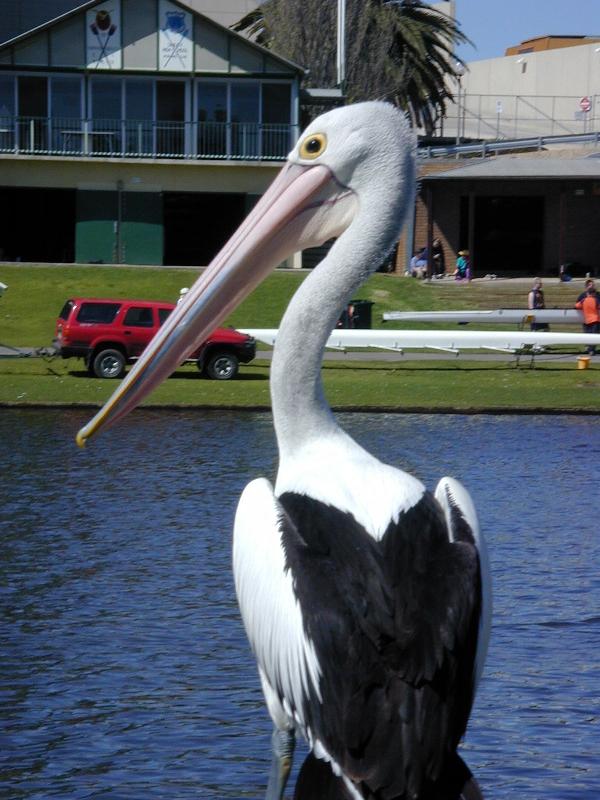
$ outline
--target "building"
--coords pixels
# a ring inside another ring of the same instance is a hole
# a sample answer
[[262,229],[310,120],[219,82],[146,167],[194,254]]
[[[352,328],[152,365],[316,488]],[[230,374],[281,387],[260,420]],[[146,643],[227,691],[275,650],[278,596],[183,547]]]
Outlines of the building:
[[299,84],[304,69],[258,46],[178,0],[91,0],[0,45],[0,246],[4,257],[11,260],[206,265],[271,181],[298,135]]
[[444,121],[443,133],[447,136],[459,135],[462,139],[501,139],[524,138],[529,136],[572,135],[600,129],[600,37],[570,37],[568,45],[558,46],[558,42],[566,42],[565,37],[544,37],[530,40],[521,48],[510,48],[506,51],[519,50],[513,54],[469,62],[467,70],[452,89],[457,102]]
[[[69,11],[75,10],[82,4],[82,0],[16,0],[0,0],[0,44],[43,24]],[[258,5],[256,0],[184,0],[183,4],[195,11],[203,14],[221,25],[230,26]]]
[[600,38],[580,35],[576,36],[568,35],[544,35],[522,41],[519,45],[513,46],[506,49],[505,55],[521,55],[534,52],[538,52],[568,47],[579,46],[583,44],[591,44],[600,42]]
[[[567,263],[575,274],[600,274],[600,133],[600,37],[540,36],[507,50],[507,56],[471,62],[454,89],[455,107],[444,121],[445,140],[457,145],[514,141],[505,155],[477,153],[449,158],[423,158],[420,163],[420,188],[413,221],[398,252],[398,269],[404,269],[413,251],[439,237],[445,249],[446,264],[454,265],[458,249],[469,249],[476,275],[558,275],[560,266]],[[540,144],[540,137],[558,137],[549,143]],[[575,138],[583,133],[587,138],[580,142]]]

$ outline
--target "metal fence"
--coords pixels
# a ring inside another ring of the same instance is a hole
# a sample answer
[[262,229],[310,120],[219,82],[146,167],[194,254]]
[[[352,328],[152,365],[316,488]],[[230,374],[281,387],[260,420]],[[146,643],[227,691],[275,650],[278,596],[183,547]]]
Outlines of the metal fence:
[[0,117],[0,152],[42,155],[106,157],[259,160],[284,160],[290,150],[297,135],[294,126],[283,124],[188,122],[63,118],[19,117]]
[[438,133],[459,139],[483,139],[494,140],[527,138],[541,136],[552,136],[585,134],[600,128],[600,94],[584,98],[579,96],[503,95],[489,95],[455,92],[455,104],[448,109],[448,114],[441,124]]

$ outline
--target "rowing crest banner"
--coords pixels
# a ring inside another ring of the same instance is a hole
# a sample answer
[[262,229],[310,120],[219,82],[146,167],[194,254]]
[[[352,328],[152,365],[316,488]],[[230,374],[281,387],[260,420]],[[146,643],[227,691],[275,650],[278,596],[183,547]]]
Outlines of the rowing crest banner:
[[182,71],[187,72],[193,70],[193,21],[192,14],[185,11],[167,0],[160,0],[159,9],[159,71]]
[[87,67],[91,69],[120,69],[122,65],[121,38],[121,17],[120,0],[111,0],[93,8],[86,13],[86,55]]

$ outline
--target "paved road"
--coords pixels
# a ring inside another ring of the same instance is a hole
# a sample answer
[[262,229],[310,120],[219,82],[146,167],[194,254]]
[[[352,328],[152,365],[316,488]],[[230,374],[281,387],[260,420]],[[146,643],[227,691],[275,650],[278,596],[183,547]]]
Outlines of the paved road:
[[[414,361],[483,361],[514,362],[517,358],[508,354],[496,353],[477,353],[469,351],[462,352],[457,355],[441,352],[419,352],[411,351],[403,354],[386,351],[372,349],[367,351],[358,352],[326,351],[324,358],[328,361],[348,362],[365,361],[399,362]],[[20,347],[16,348],[0,345],[0,359],[24,357],[38,357],[42,355],[48,355],[47,348]],[[583,347],[579,353],[551,353],[539,354],[535,356],[535,361],[574,361],[578,356],[583,354]],[[257,350],[257,358],[270,360],[272,354],[272,350]],[[529,363],[529,356],[523,355],[520,360],[525,364]],[[596,358],[595,363],[600,363],[600,353]]]

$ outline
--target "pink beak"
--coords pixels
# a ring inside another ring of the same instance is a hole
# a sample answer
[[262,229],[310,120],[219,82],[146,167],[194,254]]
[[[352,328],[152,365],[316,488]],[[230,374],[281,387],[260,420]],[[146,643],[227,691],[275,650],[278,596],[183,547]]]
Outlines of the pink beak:
[[329,168],[321,164],[305,166],[288,162],[239,228],[202,274],[147,347],[140,358],[101,410],[77,434],[76,441],[81,446],[100,429],[113,424],[138,405],[150,392],[173,372],[194,350],[274,268],[293,252],[316,245],[341,232],[349,224],[344,215],[326,224],[322,212],[326,203],[331,209],[331,201],[352,197],[351,191],[337,183]]

